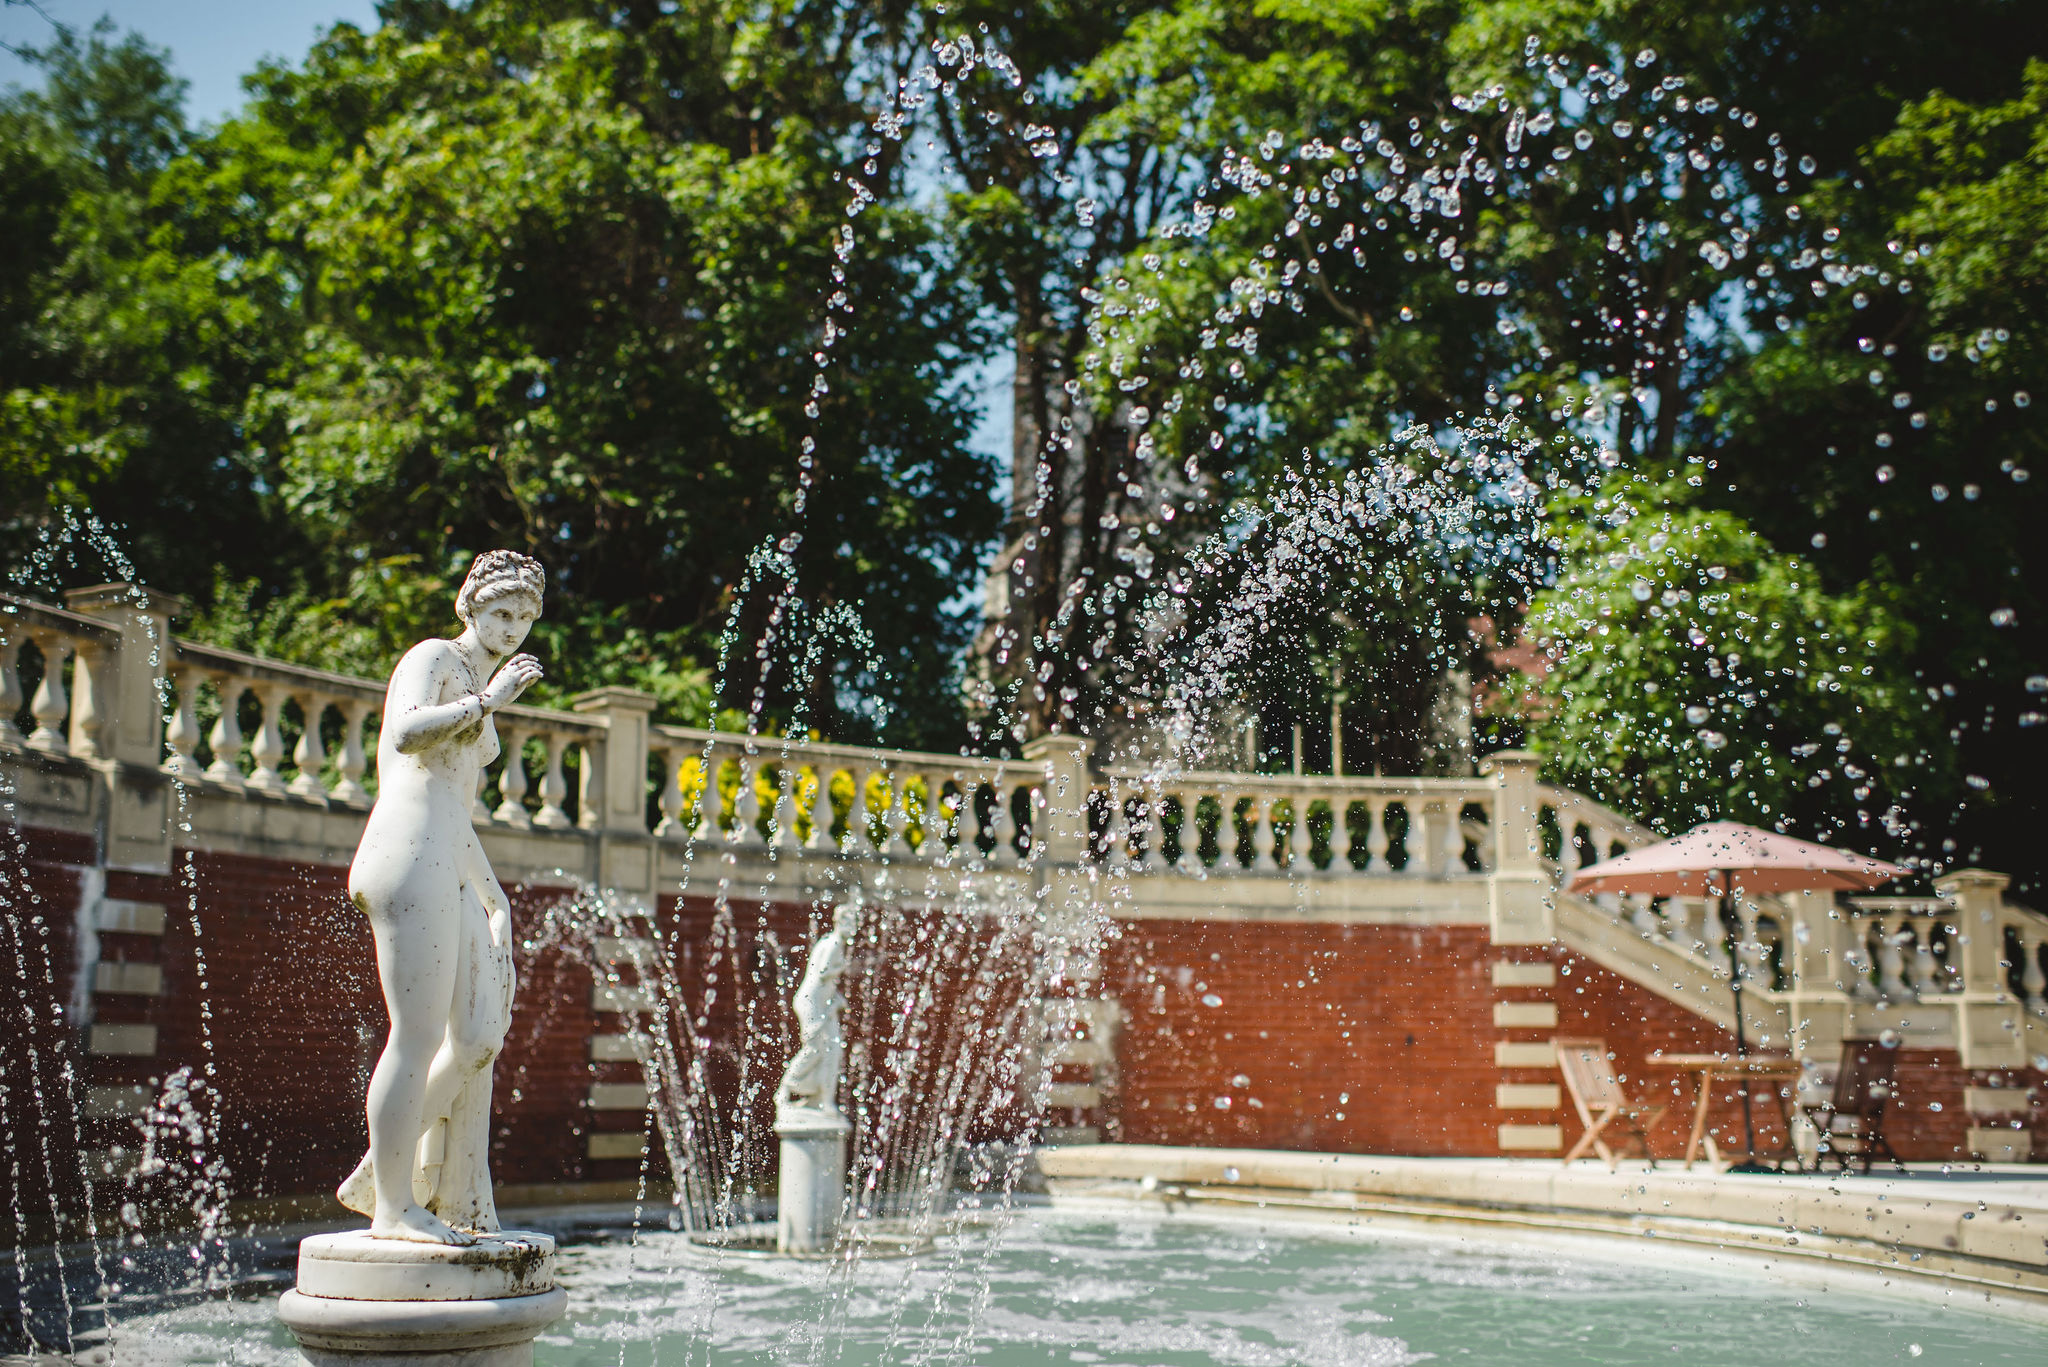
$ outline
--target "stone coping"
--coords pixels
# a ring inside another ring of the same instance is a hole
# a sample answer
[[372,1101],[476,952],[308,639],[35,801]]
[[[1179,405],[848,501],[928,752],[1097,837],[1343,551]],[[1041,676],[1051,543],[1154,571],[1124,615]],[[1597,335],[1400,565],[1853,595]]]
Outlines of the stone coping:
[[1076,1145],[1040,1149],[1037,1163],[1054,1198],[1111,1196],[1229,1207],[1375,1213],[1425,1220],[1451,1220],[1669,1240],[1772,1255],[1803,1257],[1935,1279],[2048,1315],[2048,1169],[2007,1165],[1844,1176],[1809,1174],[1749,1175],[1625,1162],[1617,1172],[1587,1161],[1567,1167],[1554,1159],[1454,1159],[1129,1145]]

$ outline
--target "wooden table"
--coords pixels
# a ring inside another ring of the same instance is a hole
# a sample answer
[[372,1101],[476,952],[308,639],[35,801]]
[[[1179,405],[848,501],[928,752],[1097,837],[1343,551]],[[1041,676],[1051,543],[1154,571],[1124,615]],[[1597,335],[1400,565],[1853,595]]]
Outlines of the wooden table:
[[[1722,1160],[1718,1146],[1705,1127],[1713,1085],[1720,1081],[1735,1081],[1753,1097],[1756,1083],[1771,1081],[1770,1094],[1776,1101],[1783,1126],[1784,1141],[1772,1154],[1781,1164],[1787,1159],[1798,1160],[1792,1144],[1792,1113],[1787,1084],[1795,1084],[1803,1068],[1800,1062],[1785,1055],[1668,1054],[1649,1054],[1647,1064],[1690,1072],[1698,1075],[1698,1089],[1691,1130],[1685,1156],[1685,1168],[1691,1168],[1703,1144],[1711,1163],[1718,1165]],[[1748,1158],[1755,1159],[1752,1134]]]

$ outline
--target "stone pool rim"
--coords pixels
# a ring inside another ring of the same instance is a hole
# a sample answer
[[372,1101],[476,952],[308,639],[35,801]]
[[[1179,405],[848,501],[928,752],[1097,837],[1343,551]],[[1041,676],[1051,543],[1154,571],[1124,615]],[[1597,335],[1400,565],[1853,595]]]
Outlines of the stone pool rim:
[[1706,1249],[1822,1265],[1911,1288],[1970,1292],[1973,1308],[2048,1324],[2048,1169],[1982,1169],[1985,1181],[1943,1179],[1925,1171],[1888,1176],[1747,1175],[1628,1162],[1612,1173],[1603,1165],[1563,1165],[1553,1159],[1455,1159],[1115,1144],[1044,1147],[1035,1155],[1053,1207],[1121,1200],[1181,1211],[1241,1212],[1280,1221],[1295,1215],[1364,1229],[1383,1221],[1398,1225],[1452,1224]]

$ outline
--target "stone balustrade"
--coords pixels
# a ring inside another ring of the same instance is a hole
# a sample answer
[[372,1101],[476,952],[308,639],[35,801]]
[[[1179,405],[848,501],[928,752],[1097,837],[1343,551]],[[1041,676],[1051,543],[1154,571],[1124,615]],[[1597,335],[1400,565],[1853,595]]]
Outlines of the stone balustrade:
[[992,760],[832,744],[800,739],[734,734],[663,725],[654,728],[651,745],[661,777],[656,790],[657,838],[709,840],[739,849],[834,853],[851,858],[970,862],[999,868],[1023,863],[1031,850],[1030,795],[1044,770],[1027,762]]
[[[1048,737],[1012,760],[920,753],[653,724],[651,697],[603,688],[574,699],[570,710],[514,705],[496,714],[502,757],[481,777],[474,815],[495,859],[528,877],[572,876],[653,896],[707,848],[761,871],[782,860],[942,866],[997,875],[1085,865],[1155,890],[1161,915],[1211,903],[1258,916],[1296,914],[1290,887],[1306,879],[1317,914],[1368,918],[1440,913],[1491,921],[1503,944],[1605,936],[1615,963],[1651,980],[1725,986],[1738,948],[1763,1009],[1858,1029],[1920,1002],[2013,1016],[1995,1027],[2028,1050],[2048,1043],[2048,918],[2005,901],[1999,875],[1959,871],[1931,898],[1743,898],[1730,926],[1713,899],[1565,898],[1560,887],[1573,871],[1656,841],[1658,834],[1582,794],[1535,782],[1535,756],[1493,755],[1482,775],[1451,777],[1290,777],[1090,765],[1086,742]],[[127,585],[75,591],[63,607],[0,596],[0,751],[28,816],[102,831],[111,867],[168,868],[178,800],[194,837],[344,859],[375,792],[375,738],[385,685],[171,636],[177,600]],[[1222,902],[1188,882],[1239,879]],[[1575,907],[1568,933],[1555,910]]]
[[1497,863],[1493,829],[1500,784],[1490,778],[1269,777],[1227,772],[1162,772],[1111,768],[1094,788],[1091,818],[1094,854],[1113,867],[1138,872],[1175,872],[1199,875],[1278,872],[1373,877],[1458,878],[1489,873]]

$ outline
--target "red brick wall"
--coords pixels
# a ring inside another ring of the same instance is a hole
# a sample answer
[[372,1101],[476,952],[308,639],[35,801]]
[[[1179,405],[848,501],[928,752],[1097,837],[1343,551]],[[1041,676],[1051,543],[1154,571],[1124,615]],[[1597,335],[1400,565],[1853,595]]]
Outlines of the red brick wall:
[[1494,1100],[1492,951],[1485,928],[1145,920],[1127,924],[1107,955],[1103,988],[1124,1003],[1117,1122],[1129,1142],[1464,1155],[1498,1153]]
[[[1111,1136],[1134,1142],[1455,1155],[1497,1154],[1500,1123],[1558,1123],[1569,1146],[1581,1129],[1574,1113],[1497,1110],[1497,1083],[1560,1081],[1555,1070],[1496,1068],[1495,1042],[1588,1034],[1606,1039],[1629,1086],[1669,1101],[1652,1139],[1660,1157],[1681,1152],[1690,1118],[1692,1079],[1648,1063],[1650,1053],[1729,1049],[1729,1035],[1670,1001],[1562,950],[1494,948],[1483,927],[1134,921],[1106,947],[1099,993],[1122,1004],[1117,1076],[1102,1117]],[[132,1121],[76,1121],[70,1108],[89,1083],[158,1083],[185,1064],[218,1087],[218,1146],[237,1197],[328,1191],[363,1150],[362,1092],[386,1031],[367,929],[343,896],[343,868],[179,851],[171,877],[108,873],[105,895],[166,905],[166,935],[102,935],[100,958],[162,963],[162,997],[96,996],[96,1019],[158,1026],[155,1058],[87,1058],[68,1009],[76,973],[76,910],[96,858],[91,839],[42,831],[0,832],[9,910],[6,953],[21,982],[0,1040],[9,1163],[18,1163],[31,1243],[51,1237],[51,1170],[58,1210],[79,1210],[75,1154],[135,1143]],[[1034,986],[1033,943],[988,922],[934,910],[887,920],[887,944],[861,943],[848,982],[849,1067],[864,1150],[883,1162],[915,1161],[938,1114],[959,1114],[967,1138],[1000,1138],[1021,1124],[1013,1061]],[[708,1112],[728,1121],[744,1107],[753,1141],[740,1164],[759,1190],[772,1172],[772,1089],[795,1038],[786,1002],[825,914],[808,907],[692,898],[661,898],[660,927],[688,1019],[681,1039],[702,1060]],[[588,1109],[591,1082],[636,1080],[636,1063],[590,1061],[589,1037],[620,1022],[592,1010],[589,965],[542,933],[562,890],[512,888],[520,986],[512,1034],[496,1076],[492,1169],[502,1183],[631,1178],[638,1162],[586,1158],[592,1129],[640,1129],[639,1113]],[[1908,1158],[1964,1158],[1964,1088],[1991,1078],[1961,1071],[1953,1054],[1906,1052],[1889,1130]],[[1548,1001],[1559,1008],[1556,1030],[1494,1026],[1496,1001]],[[1501,958],[1556,965],[1551,988],[1494,988],[1490,966]],[[2027,1126],[2048,1152],[2048,1076],[2021,1069],[1998,1076],[2037,1093]],[[1740,1128],[1733,1091],[1712,1098],[1709,1123],[1725,1144]],[[1755,1112],[1766,1139],[1776,1132],[1776,1107]]]
[[16,1198],[0,1204],[0,1233],[8,1242],[32,1244],[85,1236],[76,1223],[85,1176],[80,1169],[75,1089],[64,1082],[82,1070],[82,1040],[72,1018],[71,1005],[77,962],[76,911],[94,850],[91,838],[0,826],[0,984],[0,1095],[0,1170]]

